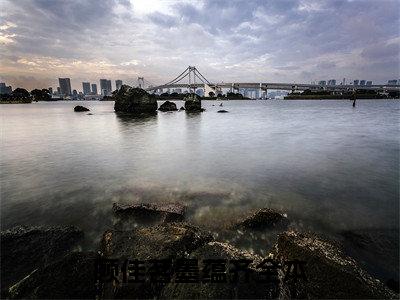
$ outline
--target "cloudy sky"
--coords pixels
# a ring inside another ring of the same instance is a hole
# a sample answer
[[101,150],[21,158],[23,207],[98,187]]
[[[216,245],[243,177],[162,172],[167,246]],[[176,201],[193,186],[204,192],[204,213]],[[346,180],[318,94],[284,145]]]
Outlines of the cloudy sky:
[[139,75],[156,84],[164,83],[177,75],[189,65],[195,65],[210,81],[283,82],[308,82],[323,79],[367,79],[379,83],[399,77],[400,15],[400,0],[268,0],[254,1],[216,0],[210,1],[180,0],[0,0],[0,80],[15,87],[20,86],[27,88],[57,86],[57,77],[70,77],[74,88],[81,90],[81,81],[97,81],[102,78],[121,79],[132,85]]

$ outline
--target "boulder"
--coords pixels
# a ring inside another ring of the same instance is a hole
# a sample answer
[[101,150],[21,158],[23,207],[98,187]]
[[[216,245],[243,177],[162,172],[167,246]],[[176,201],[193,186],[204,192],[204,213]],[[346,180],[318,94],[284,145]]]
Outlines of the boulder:
[[[168,223],[162,225],[138,228],[129,231],[107,230],[103,235],[100,246],[100,253],[106,258],[119,259],[120,261],[126,259],[147,261],[151,259],[163,259],[186,258],[191,252],[212,240],[212,236],[208,233],[202,231],[197,227],[181,223]],[[159,297],[163,284],[159,285],[154,283],[145,282],[141,283],[133,283],[119,287],[113,291],[111,283],[105,284],[103,289],[104,294],[111,295],[116,298],[133,299],[153,299]]]
[[82,253],[84,252],[73,252],[58,260],[48,265],[36,269],[30,274],[14,285],[9,290],[9,297],[12,299],[96,299],[95,276],[95,264],[97,256],[94,252]]
[[243,220],[237,222],[234,226],[234,228],[239,228],[257,230],[272,229],[276,228],[277,229],[286,228],[290,223],[285,214],[276,211],[268,208],[264,208],[258,210],[254,213]]
[[183,99],[185,102],[185,108],[186,112],[201,112],[205,110],[201,107],[201,101],[199,96],[195,94],[190,94]]
[[167,258],[184,257],[199,247],[212,240],[212,236],[208,233],[200,230],[198,227],[183,223],[167,223],[161,225],[137,228],[133,230],[126,231],[112,230],[107,230],[103,235],[101,242],[100,250],[103,255],[108,258],[152,259],[160,259]]
[[133,88],[126,85],[123,85],[118,91],[114,92],[114,100],[115,98],[114,110],[117,112],[135,114],[155,114],[157,110],[158,106],[155,96],[151,95],[144,90],[140,88]]
[[295,282],[291,279],[283,282],[281,293],[282,298],[292,297],[293,298],[309,298],[325,299],[329,298],[344,299],[362,298],[365,299],[386,299],[395,298],[396,296],[391,290],[387,288],[378,280],[373,278],[356,263],[356,261],[345,254],[339,244],[322,238],[312,234],[300,233],[292,231],[288,231],[279,235],[275,250],[275,255],[282,264],[289,261],[297,260],[305,262],[304,270],[306,275],[307,281],[301,280]]
[[224,110],[219,110],[216,112],[221,113],[228,113],[228,111]]
[[154,204],[127,204],[113,203],[113,211],[116,216],[120,219],[124,221],[132,221],[137,223],[146,225],[158,223],[173,222],[179,222],[184,220],[186,210],[186,206],[178,203]]
[[386,283],[387,286],[397,293],[399,293],[399,233],[398,229],[380,229],[360,229],[348,230],[341,232],[344,248],[347,254],[357,260],[370,274]]
[[72,226],[58,227],[29,227],[19,226],[1,232],[1,279],[2,297],[6,294],[9,287],[23,278],[36,269],[52,262],[63,256],[73,249],[83,237],[83,232],[77,228]]
[[186,109],[182,106],[179,110],[182,111]]
[[77,105],[79,106],[75,106],[74,109],[75,112],[83,112],[90,111],[89,109],[83,106]]
[[160,105],[160,106],[158,110],[165,112],[170,111],[177,111],[177,107],[175,103],[168,101],[167,101]]
[[[189,283],[178,283],[172,282],[167,284],[163,289],[159,298],[166,299],[256,299],[273,298],[271,287],[264,283],[259,282],[261,279],[260,271],[255,267],[261,262],[262,258],[246,251],[242,251],[226,243],[216,242],[212,241],[200,247],[191,253],[188,258],[198,259],[200,271],[204,268],[204,260],[209,259],[221,259],[226,260],[226,282],[221,283],[209,282],[201,282],[197,284]],[[233,282],[232,272],[229,272],[233,265],[228,265],[231,260],[247,259],[252,261],[248,268],[249,274],[249,279],[246,283],[245,277],[242,273],[237,282]]]

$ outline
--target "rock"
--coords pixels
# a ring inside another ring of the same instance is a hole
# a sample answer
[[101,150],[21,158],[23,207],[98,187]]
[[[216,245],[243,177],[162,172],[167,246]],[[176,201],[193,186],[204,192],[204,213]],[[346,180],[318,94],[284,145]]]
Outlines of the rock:
[[356,229],[354,230],[348,230],[341,232],[343,240],[344,249],[348,255],[356,259],[360,264],[364,268],[372,275],[385,282],[387,286],[397,293],[399,293],[399,248],[398,229]]
[[[347,299],[358,298],[369,299],[373,298],[388,299],[397,297],[392,291],[384,286],[381,282],[373,278],[365,271],[358,266],[355,260],[346,255],[339,245],[311,234],[298,233],[293,231],[288,231],[279,235],[275,251],[276,256],[282,263],[297,259],[306,263],[304,270],[308,281],[299,280],[296,284],[290,279],[283,284],[281,294],[282,298],[292,297],[309,299],[312,298],[341,298]],[[295,287],[296,292],[293,296]]]
[[228,113],[228,111],[224,110],[220,110],[216,112],[220,113]]
[[177,107],[175,103],[168,101],[167,101],[160,105],[160,106],[158,110],[165,112],[170,111],[177,111]]
[[79,106],[75,106],[74,109],[75,112],[81,112],[90,111],[89,109],[83,106],[77,105]]
[[181,257],[185,257],[190,253],[199,247],[212,240],[212,236],[208,233],[202,231],[198,228],[184,223],[169,223],[155,226],[138,228],[133,230],[125,231],[111,230],[107,230],[103,235],[100,248],[103,255],[109,258],[153,259],[157,259]]
[[204,260],[209,259],[223,259],[229,261],[233,260],[246,259],[253,261],[249,268],[249,280],[247,283],[243,277],[239,278],[238,282],[234,284],[232,275],[229,271],[229,267],[226,265],[227,282],[221,283],[202,282],[197,284],[187,283],[168,283],[162,290],[160,298],[165,299],[230,299],[234,298],[245,299],[261,299],[268,298],[267,295],[271,292],[269,287],[262,283],[258,282],[260,278],[259,271],[254,267],[261,262],[261,257],[257,256],[245,251],[240,250],[227,243],[213,242],[208,243],[197,249],[190,254],[189,258],[198,259],[200,271],[204,266]]
[[179,110],[182,111],[186,109],[182,106]]
[[48,265],[35,270],[16,284],[10,288],[9,293],[11,299],[95,299],[96,295],[95,282],[95,263],[97,255],[93,252],[84,253],[80,252],[73,252],[58,260]]
[[157,110],[158,106],[156,99],[153,95],[151,95],[144,90],[140,88],[133,88],[126,85],[123,85],[114,95],[115,100],[114,109],[117,112],[136,114],[155,114]]
[[[103,235],[100,247],[100,252],[105,258],[126,259],[136,259],[140,260],[186,258],[191,252],[212,240],[212,236],[208,233],[202,231],[197,227],[181,223],[168,223],[162,225],[140,228],[128,231],[107,230]],[[144,283],[135,283],[120,287],[113,293],[116,298],[135,299],[153,299],[159,297],[162,287],[145,281]],[[106,284],[103,289],[108,292],[112,289],[111,284]]]
[[113,203],[113,211],[116,216],[121,219],[128,221],[128,220],[136,222],[136,223],[148,225],[151,224],[167,222],[180,222],[184,220],[186,210],[186,206],[178,203],[154,204],[125,204]]
[[57,227],[27,227],[19,226],[8,230],[1,232],[1,280],[2,296],[4,296],[9,286],[17,282],[38,268],[48,264],[68,253],[83,237],[83,232],[73,226]]
[[185,102],[185,110],[188,112],[201,112],[205,110],[201,107],[201,101],[198,95],[194,94],[190,94],[183,99]]
[[94,115],[92,113],[88,113],[87,115]]
[[234,225],[234,228],[240,228],[258,230],[278,228],[279,229],[283,228],[287,228],[290,222],[285,215],[281,213],[268,208],[260,209],[248,217],[241,221],[240,221]]

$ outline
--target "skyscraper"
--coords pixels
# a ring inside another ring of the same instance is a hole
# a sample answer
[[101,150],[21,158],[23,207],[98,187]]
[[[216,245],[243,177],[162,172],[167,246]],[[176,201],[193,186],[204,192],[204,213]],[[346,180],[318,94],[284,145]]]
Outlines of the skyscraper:
[[365,80],[360,80],[360,86],[364,86],[366,82]]
[[358,80],[354,80],[353,83],[354,85],[358,85],[359,84],[359,80],[357,79]]
[[100,79],[100,86],[101,94],[104,96],[110,95],[112,90],[111,84],[111,80],[104,79]]
[[66,96],[70,96],[71,94],[71,87],[70,78],[59,78],[60,92],[61,95]]
[[84,95],[88,95],[92,93],[91,92],[90,83],[88,82],[82,82],[83,92]]
[[93,95],[97,95],[97,84],[93,84],[91,85],[92,89],[92,93]]
[[122,84],[122,80],[117,80],[115,81],[116,85],[116,89],[119,90],[121,87],[123,83]]
[[372,85],[372,81],[367,81],[366,84],[366,86],[371,86]]

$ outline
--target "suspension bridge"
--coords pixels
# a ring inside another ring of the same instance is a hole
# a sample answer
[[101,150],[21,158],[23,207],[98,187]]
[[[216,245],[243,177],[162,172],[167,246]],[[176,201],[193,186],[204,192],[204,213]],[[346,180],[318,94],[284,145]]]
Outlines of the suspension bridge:
[[[395,91],[400,92],[400,85],[347,85],[327,85],[298,83],[284,83],[262,82],[234,82],[226,83],[222,82],[218,83],[213,83],[206,79],[195,66],[188,66],[185,70],[172,80],[162,85],[153,85],[148,82],[142,77],[138,77],[138,86],[149,92],[163,91],[165,89],[185,88],[191,93],[196,91],[199,87],[204,89],[204,94],[208,95],[210,91],[217,95],[223,89],[227,89],[233,92],[239,92],[240,89],[249,89],[258,90],[261,96],[263,92],[267,93],[267,90],[283,90],[295,92],[295,91],[314,90],[341,92],[346,92],[360,90],[370,90],[378,92],[390,92]],[[147,82],[147,88],[145,86]]]

